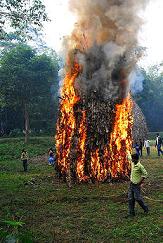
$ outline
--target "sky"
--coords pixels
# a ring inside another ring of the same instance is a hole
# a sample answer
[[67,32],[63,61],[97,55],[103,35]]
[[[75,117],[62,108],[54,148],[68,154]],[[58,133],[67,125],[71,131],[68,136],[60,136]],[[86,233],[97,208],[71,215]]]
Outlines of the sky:
[[[144,19],[144,24],[139,34],[139,44],[147,48],[146,54],[139,63],[141,66],[147,67],[151,65],[158,64],[163,60],[163,26],[162,28],[163,20],[163,0],[150,0],[150,2],[145,10],[142,14]],[[69,11],[68,2],[70,0],[44,0],[49,18],[51,19],[51,22],[46,23],[44,29],[45,36],[45,40],[48,46],[55,49],[58,53],[62,47],[62,41],[63,37],[70,34],[73,29],[73,26],[75,22],[75,16]]]

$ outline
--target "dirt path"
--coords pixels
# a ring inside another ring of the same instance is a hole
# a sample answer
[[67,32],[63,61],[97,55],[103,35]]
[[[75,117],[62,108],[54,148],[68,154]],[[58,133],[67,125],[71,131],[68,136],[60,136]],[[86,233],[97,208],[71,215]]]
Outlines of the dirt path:
[[29,161],[35,164],[47,164],[48,162],[48,155],[47,154],[43,154],[43,155],[36,156],[29,159]]

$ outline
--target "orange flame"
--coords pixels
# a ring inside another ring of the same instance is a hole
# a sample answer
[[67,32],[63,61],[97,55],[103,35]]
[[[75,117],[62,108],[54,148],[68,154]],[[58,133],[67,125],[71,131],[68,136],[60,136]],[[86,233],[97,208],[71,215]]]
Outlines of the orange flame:
[[[92,178],[98,181],[103,181],[108,178],[122,178],[129,175],[130,164],[126,156],[131,153],[132,145],[132,135],[131,133],[133,121],[132,112],[132,101],[130,95],[123,100],[122,104],[117,104],[115,110],[114,126],[110,138],[108,138],[108,143],[103,150],[103,154],[101,155],[98,148],[88,153],[87,145],[90,141],[87,141],[87,120],[87,111],[85,110],[80,111],[80,119],[77,119],[74,108],[81,100],[74,87],[74,83],[82,68],[76,63],[74,63],[74,67],[67,74],[64,80],[64,84],[61,92],[62,98],[60,105],[60,113],[57,125],[56,143],[57,157],[57,164],[60,169],[62,175],[66,176],[72,168],[75,172],[77,181],[86,181]],[[77,137],[75,142],[75,136]],[[73,156],[71,155],[73,150]]]
[[79,98],[76,94],[75,91],[74,86],[74,82],[80,71],[80,67],[76,62],[73,69],[72,67],[72,69],[66,76],[64,80],[64,85],[61,93],[62,99],[62,101],[60,105],[60,109],[61,113],[60,118],[58,122],[57,128],[56,143],[56,147],[58,159],[58,164],[61,169],[61,173],[66,173],[69,168],[70,164],[69,158],[71,147],[71,141],[73,136],[75,125],[75,120],[74,113],[73,109],[76,102],[78,102]]
[[132,110],[133,104],[130,95],[128,95],[128,97],[124,99],[123,103],[121,104],[117,104],[116,107],[116,113],[114,126],[113,131],[111,134],[110,145],[111,156],[110,154],[113,164],[112,170],[111,172],[113,177],[117,177],[119,173],[120,174],[128,174],[130,168],[130,164],[128,160],[127,159],[127,155],[132,153],[132,148],[132,133],[131,135],[133,120],[132,114]]

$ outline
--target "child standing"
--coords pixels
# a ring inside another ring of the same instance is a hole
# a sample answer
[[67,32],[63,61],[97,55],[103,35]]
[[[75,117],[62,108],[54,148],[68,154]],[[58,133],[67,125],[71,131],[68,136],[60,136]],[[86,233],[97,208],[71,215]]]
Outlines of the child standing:
[[130,185],[128,193],[128,199],[129,215],[127,216],[135,216],[135,201],[137,201],[140,206],[141,206],[145,213],[148,213],[148,206],[145,204],[143,199],[141,195],[141,185],[146,177],[147,177],[147,172],[142,164],[140,163],[138,154],[134,154],[130,157],[132,157],[131,171],[130,180]]
[[21,159],[23,163],[24,172],[27,172],[28,160],[28,154],[26,150],[24,149],[23,148],[21,155]]
[[54,153],[52,148],[50,148],[48,152],[49,157],[48,160],[49,165],[54,165]]

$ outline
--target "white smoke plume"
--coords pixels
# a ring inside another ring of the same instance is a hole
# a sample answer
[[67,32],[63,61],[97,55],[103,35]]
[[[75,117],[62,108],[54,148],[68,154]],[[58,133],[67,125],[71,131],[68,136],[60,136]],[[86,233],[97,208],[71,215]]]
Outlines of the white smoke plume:
[[76,81],[76,86],[81,96],[90,97],[90,94],[95,92],[99,96],[105,101],[111,100],[117,102],[121,101],[127,94],[129,90],[129,75],[133,71],[138,60],[141,56],[141,48],[138,48],[138,34],[143,22],[139,15],[140,11],[146,6],[148,0],[69,0],[70,8],[77,16],[77,21],[72,34],[66,41],[66,49],[69,53],[69,58],[72,66],[75,57],[82,66],[82,72]]
[[133,71],[130,74],[128,79],[129,79],[131,93],[134,94],[134,95],[143,91],[143,85],[144,77],[142,73],[141,72],[137,66],[134,71],[133,69]]

